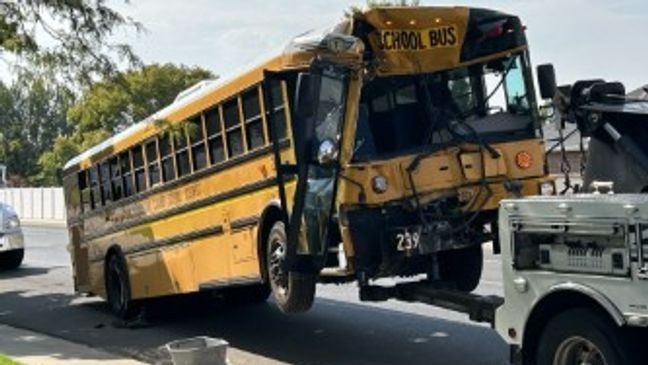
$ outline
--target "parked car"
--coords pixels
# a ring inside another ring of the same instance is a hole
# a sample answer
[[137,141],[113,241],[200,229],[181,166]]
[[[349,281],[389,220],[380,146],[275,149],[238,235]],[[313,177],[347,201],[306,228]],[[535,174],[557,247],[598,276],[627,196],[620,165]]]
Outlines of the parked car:
[[0,222],[2,222],[0,229],[0,270],[15,269],[21,265],[24,257],[24,239],[19,217],[13,208],[9,205],[0,202]]

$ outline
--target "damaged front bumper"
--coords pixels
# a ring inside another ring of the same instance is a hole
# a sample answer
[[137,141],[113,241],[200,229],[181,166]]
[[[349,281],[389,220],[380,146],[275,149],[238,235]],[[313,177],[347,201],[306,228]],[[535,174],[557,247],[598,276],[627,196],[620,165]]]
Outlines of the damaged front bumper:
[[407,209],[402,205],[394,204],[387,206],[358,208],[345,213],[353,245],[354,254],[353,263],[356,270],[371,278],[390,276],[409,276],[425,273],[432,267],[433,253],[465,247],[487,241],[490,236],[484,230],[484,225],[495,218],[494,212],[483,211],[473,218],[474,213],[470,212],[453,215],[447,213],[457,204],[451,199],[438,204],[426,206],[422,211]]

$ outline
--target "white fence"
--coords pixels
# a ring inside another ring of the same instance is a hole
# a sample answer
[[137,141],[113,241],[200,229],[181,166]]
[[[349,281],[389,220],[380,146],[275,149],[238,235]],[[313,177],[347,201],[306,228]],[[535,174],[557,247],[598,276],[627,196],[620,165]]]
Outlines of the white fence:
[[65,215],[65,205],[63,189],[59,187],[49,187],[45,188],[8,188],[0,189],[0,202],[6,203],[13,206],[22,221],[31,222],[64,223],[66,218]]

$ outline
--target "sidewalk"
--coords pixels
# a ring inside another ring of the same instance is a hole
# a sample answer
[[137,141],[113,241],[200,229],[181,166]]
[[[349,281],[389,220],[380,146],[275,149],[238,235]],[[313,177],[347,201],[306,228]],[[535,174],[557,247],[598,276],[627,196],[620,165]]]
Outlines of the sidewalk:
[[66,227],[66,221],[64,220],[58,220],[36,219],[22,219],[21,217],[21,225],[23,226],[34,227]]
[[0,325],[0,352],[6,355],[16,361],[26,365],[57,365],[61,364],[78,365],[89,365],[93,364],[112,365],[142,365],[143,363],[135,360],[127,359],[85,346],[25,330],[15,328],[3,325]]

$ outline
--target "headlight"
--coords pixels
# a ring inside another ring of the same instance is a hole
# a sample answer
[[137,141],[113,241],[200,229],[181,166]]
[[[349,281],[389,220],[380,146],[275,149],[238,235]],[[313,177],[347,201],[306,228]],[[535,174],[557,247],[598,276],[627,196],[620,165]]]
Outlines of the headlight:
[[337,159],[338,155],[338,147],[335,141],[331,139],[325,139],[320,143],[318,150],[317,158],[319,163],[323,165],[329,164],[333,162]]
[[538,185],[539,194],[547,196],[548,195],[556,195],[557,193],[556,188],[555,181],[548,181],[540,183]]
[[5,229],[15,229],[20,227],[20,221],[17,216],[11,216],[5,220],[4,225]]
[[380,194],[385,193],[388,189],[388,184],[387,179],[383,176],[378,175],[372,178],[372,188],[375,193]]

